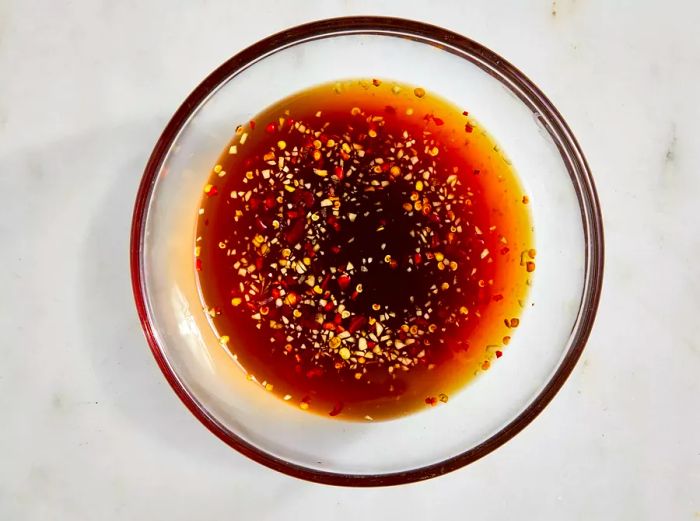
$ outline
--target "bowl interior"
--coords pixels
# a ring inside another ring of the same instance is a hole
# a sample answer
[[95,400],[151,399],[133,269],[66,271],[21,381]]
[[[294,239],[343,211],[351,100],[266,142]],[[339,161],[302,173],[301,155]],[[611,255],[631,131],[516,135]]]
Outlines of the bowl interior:
[[[576,184],[569,173],[574,167],[532,99],[500,74],[492,62],[453,48],[451,53],[428,38],[383,31],[342,31],[319,38],[302,39],[279,47],[229,74],[192,112],[167,147],[148,191],[139,244],[140,289],[158,353],[194,407],[226,436],[244,441],[259,452],[308,469],[360,476],[404,472],[445,461],[482,444],[509,425],[551,381],[572,346],[572,332],[578,327],[586,276],[587,243]],[[530,199],[537,252],[537,271],[520,325],[503,357],[487,372],[450,399],[448,404],[396,420],[364,424],[328,419],[293,408],[248,381],[214,336],[206,320],[196,288],[192,257],[196,216],[202,188],[220,152],[232,136],[236,125],[249,119],[273,102],[310,86],[340,79],[376,77],[424,87],[468,110],[498,142],[512,162]]]

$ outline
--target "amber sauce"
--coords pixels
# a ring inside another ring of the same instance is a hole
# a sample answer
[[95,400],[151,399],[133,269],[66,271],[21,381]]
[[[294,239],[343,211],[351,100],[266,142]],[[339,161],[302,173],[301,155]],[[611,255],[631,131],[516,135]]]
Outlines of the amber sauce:
[[354,80],[318,86],[280,101],[239,127],[216,164],[204,189],[196,231],[195,266],[202,299],[217,337],[236,359],[252,383],[302,409],[339,419],[386,420],[425,408],[448,406],[449,397],[477,375],[496,365],[517,327],[536,262],[528,201],[508,160],[473,116],[424,89],[383,80]]

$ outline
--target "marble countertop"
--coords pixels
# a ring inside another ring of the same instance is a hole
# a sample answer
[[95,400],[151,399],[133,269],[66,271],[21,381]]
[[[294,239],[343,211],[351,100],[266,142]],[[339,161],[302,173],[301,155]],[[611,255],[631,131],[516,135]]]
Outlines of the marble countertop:
[[[216,519],[561,519],[700,520],[700,336],[695,328],[700,310],[700,216],[700,140],[698,136],[700,67],[699,4],[695,2],[568,0],[520,2],[424,1],[295,1],[121,2],[95,1],[0,1],[0,289],[0,325],[3,331],[0,370],[0,520]],[[206,74],[236,51],[268,34],[311,19],[352,14],[384,14],[424,20],[466,34],[506,57],[537,83],[561,111],[579,139],[594,172],[605,217],[607,252],[604,291],[597,322],[581,361],[551,405],[515,439],[467,468],[428,482],[386,489],[356,490],[308,484],[265,469],[228,448],[194,419],[167,385],[148,350],[133,305],[128,266],[128,235],[134,197],[144,164],[163,126],[186,95]]]

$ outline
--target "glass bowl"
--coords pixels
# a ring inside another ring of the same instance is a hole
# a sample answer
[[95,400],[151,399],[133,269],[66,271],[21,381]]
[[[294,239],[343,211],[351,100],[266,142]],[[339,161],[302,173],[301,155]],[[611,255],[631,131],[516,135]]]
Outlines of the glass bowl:
[[[497,448],[523,429],[550,401],[566,379],[580,355],[592,326],[601,291],[603,262],[602,219],[591,174],[578,144],[560,114],[532,82],[505,60],[472,40],[432,25],[392,18],[355,17],[318,21],[273,35],[240,52],[208,76],[181,105],[161,135],[146,167],[134,210],[131,250],[132,279],[138,312],[153,354],[175,392],[198,419],[227,444],[264,465],[296,477],[329,484],[363,486],[398,484],[430,478],[466,465]],[[489,371],[470,383],[447,404],[391,421],[361,423],[321,417],[290,406],[249,381],[211,331],[198,295],[192,258],[196,217],[203,185],[237,123],[248,121],[259,111],[294,92],[338,79],[378,77],[420,86],[468,109],[498,142],[512,162],[530,199],[537,251],[537,270],[522,321],[504,357]]]

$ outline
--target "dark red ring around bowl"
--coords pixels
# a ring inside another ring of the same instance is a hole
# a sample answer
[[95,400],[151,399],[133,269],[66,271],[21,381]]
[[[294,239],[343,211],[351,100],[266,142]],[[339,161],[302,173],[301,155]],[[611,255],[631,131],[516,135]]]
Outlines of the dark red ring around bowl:
[[[133,288],[138,314],[148,342],[158,365],[175,392],[191,412],[212,432],[230,446],[257,462],[294,477],[325,484],[362,487],[395,485],[423,480],[444,474],[469,464],[491,452],[512,438],[531,422],[552,399],[565,382],[579,358],[591,331],[602,289],[604,254],[602,217],[593,180],[584,156],[568,126],[554,106],[528,78],[506,60],[479,44],[463,36],[429,24],[396,18],[380,17],[346,17],[317,21],[292,28],[266,38],[236,54],[213,72],[190,94],[171,119],[157,142],[146,166],[136,199],[131,230],[130,262]],[[408,38],[433,45],[469,60],[503,83],[537,114],[540,121],[552,137],[565,161],[579,201],[586,244],[585,281],[577,327],[573,331],[569,349],[554,375],[528,407],[506,426],[481,444],[444,461],[407,471],[376,475],[334,473],[308,468],[291,463],[260,450],[228,430],[216,421],[187,390],[170,367],[155,335],[147,310],[141,263],[145,218],[154,183],[163,160],[176,136],[194,110],[221,84],[238,71],[275,50],[304,41],[351,33],[360,34],[384,34]]]

